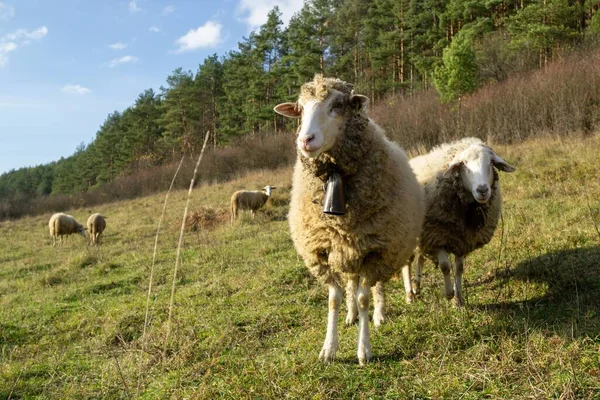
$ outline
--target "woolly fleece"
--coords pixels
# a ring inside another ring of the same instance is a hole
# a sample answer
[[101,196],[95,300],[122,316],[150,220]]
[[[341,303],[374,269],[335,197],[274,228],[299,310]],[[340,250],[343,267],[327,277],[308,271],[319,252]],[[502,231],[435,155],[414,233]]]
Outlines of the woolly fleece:
[[[405,265],[413,251],[422,226],[424,211],[423,191],[410,167],[405,153],[399,146],[388,140],[382,130],[361,111],[357,111],[350,102],[351,86],[341,81],[317,75],[313,81],[306,84],[301,88],[301,96],[312,96],[318,100],[325,100],[335,89],[345,95],[344,108],[345,125],[335,144],[332,148],[315,159],[306,158],[299,152],[294,170],[289,217],[291,236],[298,252],[313,275],[325,283],[337,282],[342,287],[349,276],[362,275],[371,286],[377,281],[385,282]],[[346,204],[346,214],[342,216],[333,216],[322,213],[324,186],[328,170],[333,168],[342,175]]]

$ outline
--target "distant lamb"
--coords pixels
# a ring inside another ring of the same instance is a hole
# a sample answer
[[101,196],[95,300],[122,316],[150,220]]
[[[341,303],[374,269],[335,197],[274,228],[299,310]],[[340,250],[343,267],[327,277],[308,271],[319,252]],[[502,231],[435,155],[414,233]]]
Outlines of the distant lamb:
[[[463,305],[462,286],[462,278],[464,258],[473,251],[485,245],[491,240],[498,223],[502,204],[499,177],[496,169],[505,172],[512,172],[516,170],[479,139],[475,138],[467,138],[451,143],[440,145],[427,154],[410,159],[410,163],[420,183],[424,186],[427,205],[423,230],[419,239],[419,246],[415,271],[414,290],[417,294],[420,290],[421,271],[425,255],[439,265],[443,274],[446,297],[459,307]],[[448,254],[454,254],[454,288],[450,276],[450,263]]]
[[98,245],[100,242],[100,237],[106,227],[106,222],[104,217],[98,213],[94,213],[88,218],[87,223],[87,227],[89,238],[88,245]]
[[59,244],[62,244],[62,240],[63,236],[78,233],[85,238],[85,227],[77,222],[71,215],[67,215],[63,213],[56,213],[50,218],[49,223],[49,232],[52,237],[53,241],[53,247],[56,246],[56,239],[59,239]]
[[239,210],[250,210],[253,219],[256,211],[265,205],[272,193],[272,190],[277,187],[267,185],[261,190],[249,191],[241,190],[234,193],[231,198],[231,223],[233,224],[237,218]]
[[[422,226],[424,211],[423,191],[409,165],[407,157],[402,149],[387,139],[382,129],[366,115],[367,97],[353,93],[351,85],[338,79],[326,78],[318,74],[313,81],[304,84],[297,103],[283,103],[275,107],[275,111],[283,116],[302,119],[296,141],[298,155],[293,174],[289,219],[291,236],[298,252],[313,275],[329,286],[329,307],[327,333],[319,358],[327,363],[334,360],[338,345],[337,325],[344,284],[351,294],[346,322],[353,323],[358,308],[359,332],[357,355],[361,366],[372,358],[369,331],[369,288],[380,281],[384,282],[401,269],[408,268],[406,264],[414,249]],[[341,177],[345,202],[345,215],[323,214],[324,184],[333,173]],[[377,327],[383,320],[383,290],[374,290],[375,305],[374,322]]]

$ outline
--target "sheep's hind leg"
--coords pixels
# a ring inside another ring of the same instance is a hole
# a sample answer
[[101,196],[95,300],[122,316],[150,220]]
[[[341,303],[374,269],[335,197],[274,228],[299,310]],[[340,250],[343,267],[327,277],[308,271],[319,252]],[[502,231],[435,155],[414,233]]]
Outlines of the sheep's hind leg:
[[454,291],[452,281],[451,282],[450,269],[451,267],[447,252],[444,250],[440,250],[438,253],[438,264],[444,276],[445,295],[448,300],[451,300],[454,296]]
[[328,303],[329,305],[327,331],[325,341],[319,356],[319,359],[325,362],[330,362],[334,360],[338,345],[338,335],[337,326],[340,306],[342,298],[342,290],[336,282],[329,285],[329,299]]
[[421,278],[421,274],[423,263],[424,265],[425,260],[424,256],[420,254],[418,254],[416,258],[415,269],[415,275],[412,284],[413,293],[416,295],[420,295]]
[[379,281],[372,287],[372,291],[374,303],[374,308],[373,321],[376,328],[381,326],[381,324],[385,322],[385,317],[384,313],[385,303],[384,287],[383,282]]
[[462,292],[462,277],[463,273],[464,257],[455,256],[454,269],[455,278],[454,287],[454,291],[455,293],[453,299],[453,304],[457,307],[462,307],[464,303]]
[[411,283],[410,262],[402,267],[402,274],[406,297],[406,303],[408,304],[413,303],[415,297],[412,288]]
[[357,293],[357,303],[359,311],[359,327],[358,344],[357,355],[360,365],[364,365],[371,360],[371,349],[369,327],[369,290],[370,286],[365,278],[360,278]]
[[357,319],[358,315],[358,311],[356,299],[356,295],[358,284],[358,277],[350,277],[346,285],[346,296],[347,314],[345,320],[345,325],[349,326],[355,323]]

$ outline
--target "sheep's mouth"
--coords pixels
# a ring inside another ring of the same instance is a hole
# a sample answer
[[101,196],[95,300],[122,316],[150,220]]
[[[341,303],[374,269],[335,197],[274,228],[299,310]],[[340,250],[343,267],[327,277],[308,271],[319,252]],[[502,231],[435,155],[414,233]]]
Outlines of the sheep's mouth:
[[486,204],[489,200],[490,197],[488,196],[474,196],[474,200],[475,199],[477,203],[484,204]]
[[322,146],[316,147],[308,146],[304,146],[300,148],[300,150],[305,157],[310,158],[317,158],[321,153]]

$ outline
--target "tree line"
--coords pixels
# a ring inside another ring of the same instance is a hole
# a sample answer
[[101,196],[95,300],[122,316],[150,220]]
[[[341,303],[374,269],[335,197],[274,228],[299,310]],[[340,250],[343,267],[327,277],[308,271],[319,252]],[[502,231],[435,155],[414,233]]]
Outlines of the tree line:
[[213,54],[201,62],[196,72],[177,69],[167,77],[165,85],[156,92],[151,89],[144,91],[128,109],[109,114],[91,143],[79,145],[73,155],[48,164],[14,170],[0,176],[0,201],[11,201],[38,196],[80,193],[140,169],[164,164],[184,154],[196,154],[208,131],[215,147],[229,144],[238,137],[293,129],[293,122],[283,120],[272,112],[272,107],[279,102],[294,100],[300,85],[317,73],[338,77],[355,85],[357,92],[367,94],[375,105],[392,95],[408,98],[416,92],[436,88],[443,103],[456,101],[486,83],[503,80],[513,73],[536,68],[545,68],[549,62],[576,47],[594,42],[600,37],[599,0],[308,0],[284,27],[278,7],[269,12],[267,22],[239,42],[237,50],[221,55]]

